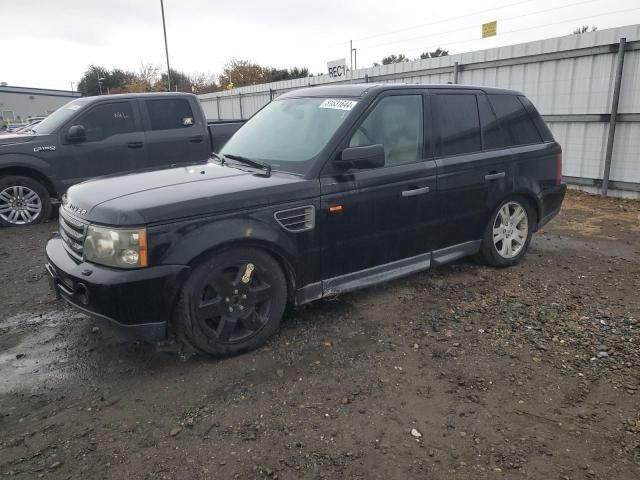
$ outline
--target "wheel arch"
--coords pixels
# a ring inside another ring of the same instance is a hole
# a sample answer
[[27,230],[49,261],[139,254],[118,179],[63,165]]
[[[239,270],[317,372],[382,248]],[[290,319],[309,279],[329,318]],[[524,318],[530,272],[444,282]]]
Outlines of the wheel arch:
[[496,201],[491,208],[487,222],[491,220],[492,216],[498,207],[507,200],[519,198],[527,202],[527,203],[536,216],[534,223],[534,231],[537,230],[538,221],[539,221],[541,213],[541,207],[539,199],[534,193],[527,191],[514,191]]
[[41,171],[32,167],[13,165],[15,166],[0,167],[0,178],[11,176],[20,176],[32,178],[42,184],[52,198],[58,196],[55,186],[49,177]]
[[287,298],[288,302],[292,302],[295,296],[295,292],[297,287],[297,274],[291,256],[278,245],[272,242],[263,239],[255,238],[243,238],[241,239],[228,240],[215,245],[202,251],[188,262],[189,266],[193,267],[210,257],[225,251],[241,248],[253,248],[264,251],[275,259],[283,270],[287,284]]

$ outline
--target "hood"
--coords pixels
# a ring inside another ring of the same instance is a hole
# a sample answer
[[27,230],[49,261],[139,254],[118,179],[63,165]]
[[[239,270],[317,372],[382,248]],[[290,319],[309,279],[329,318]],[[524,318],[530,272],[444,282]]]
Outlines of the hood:
[[319,180],[308,180],[290,174],[274,173],[268,177],[235,168],[212,163],[197,165],[102,178],[81,183],[70,188],[64,201],[65,207],[74,214],[93,223],[118,226],[133,225],[145,225],[153,223],[171,221],[189,217],[219,213],[319,196]]
[[25,143],[37,141],[41,139],[42,135],[30,134],[7,134],[3,135],[0,135],[0,147],[8,145],[12,145]]

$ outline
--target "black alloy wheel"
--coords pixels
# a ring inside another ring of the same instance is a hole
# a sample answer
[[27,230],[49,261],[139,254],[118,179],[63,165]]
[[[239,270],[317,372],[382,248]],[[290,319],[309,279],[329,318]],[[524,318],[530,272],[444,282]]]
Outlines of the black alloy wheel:
[[202,351],[218,356],[232,355],[253,349],[263,343],[278,327],[286,305],[287,287],[285,276],[278,262],[268,254],[256,249],[234,249],[210,257],[197,266],[186,285],[179,309],[179,320],[189,341]]

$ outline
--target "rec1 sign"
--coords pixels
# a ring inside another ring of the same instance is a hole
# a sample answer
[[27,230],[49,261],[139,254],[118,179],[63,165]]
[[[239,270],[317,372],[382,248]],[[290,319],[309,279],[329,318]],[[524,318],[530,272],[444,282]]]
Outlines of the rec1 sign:
[[346,59],[345,58],[327,62],[327,65],[329,77],[333,79],[346,79],[347,70],[346,63]]

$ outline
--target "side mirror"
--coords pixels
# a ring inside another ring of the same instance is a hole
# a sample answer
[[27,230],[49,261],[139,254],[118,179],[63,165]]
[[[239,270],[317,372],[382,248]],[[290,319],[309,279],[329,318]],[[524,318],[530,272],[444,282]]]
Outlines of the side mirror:
[[377,168],[385,166],[385,151],[383,145],[378,144],[376,145],[357,147],[351,147],[347,148],[341,152],[340,159],[336,160],[336,165],[344,169],[354,168],[359,169]]
[[86,140],[86,131],[83,125],[74,125],[69,128],[67,134],[67,138],[70,142],[75,143],[82,142]]

